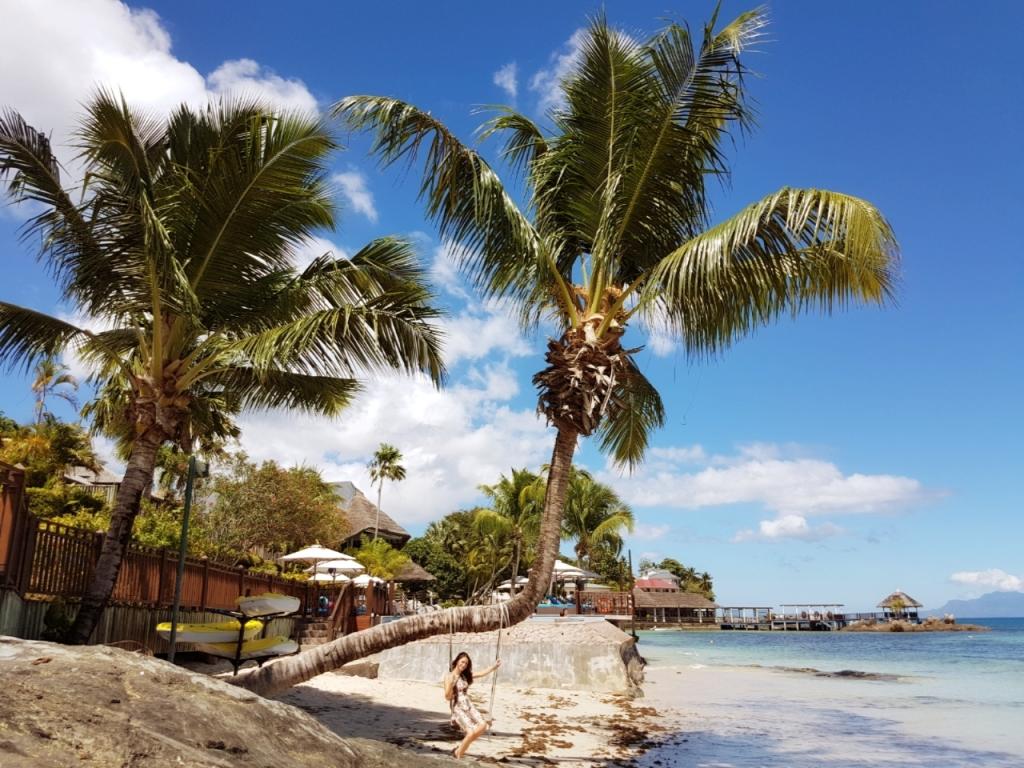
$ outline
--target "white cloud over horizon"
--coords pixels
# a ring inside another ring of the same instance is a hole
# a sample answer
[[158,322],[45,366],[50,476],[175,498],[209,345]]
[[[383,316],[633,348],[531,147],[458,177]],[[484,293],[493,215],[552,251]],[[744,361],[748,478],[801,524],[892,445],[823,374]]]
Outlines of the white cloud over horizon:
[[25,2],[10,4],[3,11],[7,31],[0,49],[0,71],[18,75],[0,78],[0,103],[18,110],[35,128],[51,134],[60,159],[68,164],[74,154],[66,145],[82,105],[99,86],[120,90],[133,106],[162,116],[183,102],[199,107],[220,96],[255,95],[268,100],[280,108],[314,112],[318,102],[301,80],[282,77],[253,60],[245,58],[224,61],[205,76],[196,67],[172,54],[172,39],[157,13],[148,9],[133,9],[116,0],[53,0],[47,3]]
[[517,65],[515,60],[504,65],[493,74],[493,83],[502,89],[513,102],[515,102],[518,92]]
[[912,478],[883,474],[845,473],[831,462],[801,454],[798,448],[767,443],[741,445],[732,455],[710,454],[701,446],[655,447],[650,452],[650,460],[630,476],[620,476],[609,463],[599,475],[602,480],[612,485],[626,501],[635,507],[655,507],[694,510],[741,504],[756,505],[776,514],[773,519],[762,520],[756,529],[743,529],[735,534],[733,541],[796,539],[806,541],[815,541],[842,534],[842,528],[830,522],[812,525],[807,518],[818,516],[877,514],[903,509],[937,495]]
[[1014,592],[1024,592],[1024,578],[1010,574],[998,568],[992,568],[982,571],[961,571],[953,573],[950,577],[950,581],[967,586],[990,587],[997,591]]
[[363,215],[372,223],[376,223],[379,218],[372,193],[368,190],[366,178],[360,171],[351,170],[332,175],[332,179],[339,187],[344,198],[354,211]]

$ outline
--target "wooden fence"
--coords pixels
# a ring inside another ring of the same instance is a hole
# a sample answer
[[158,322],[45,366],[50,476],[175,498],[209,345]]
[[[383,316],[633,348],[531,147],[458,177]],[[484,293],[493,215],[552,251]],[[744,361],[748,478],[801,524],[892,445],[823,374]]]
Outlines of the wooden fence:
[[634,607],[632,592],[588,591],[582,591],[579,596],[579,602],[583,609],[584,613],[591,612],[601,615],[632,616]]

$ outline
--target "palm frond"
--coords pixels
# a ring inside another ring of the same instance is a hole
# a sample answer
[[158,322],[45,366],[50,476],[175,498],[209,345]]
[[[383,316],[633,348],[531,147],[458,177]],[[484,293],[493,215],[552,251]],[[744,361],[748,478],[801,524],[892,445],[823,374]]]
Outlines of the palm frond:
[[72,324],[41,312],[5,302],[0,302],[0,364],[10,370],[23,367],[27,370],[37,361],[56,356],[74,342],[91,336],[89,332]]
[[532,286],[531,276],[542,255],[542,245],[534,229],[507,193],[496,173],[478,154],[458,141],[441,122],[410,104],[391,98],[364,96],[344,98],[332,107],[331,114],[340,118],[352,129],[374,133],[373,151],[385,167],[403,159],[412,165],[423,151],[423,174],[418,195],[425,203],[428,216],[437,223],[442,238],[459,244],[460,265],[485,296],[503,296],[515,300],[523,300]]
[[264,370],[235,366],[220,371],[203,381],[203,390],[218,389],[231,393],[232,397],[237,398],[240,408],[250,410],[281,408],[332,417],[337,415],[348,406],[362,389],[358,381],[350,379],[302,374],[280,370]]
[[504,157],[519,176],[523,177],[527,175],[534,162],[546,152],[548,147],[547,140],[538,125],[527,117],[507,106],[498,106],[491,108],[497,113],[480,127],[480,138],[483,142],[493,135],[500,133],[506,137],[503,152]]
[[628,372],[615,389],[612,396],[622,407],[613,410],[614,416],[605,420],[600,429],[601,450],[611,455],[616,463],[631,470],[641,463],[646,452],[651,433],[664,425],[665,413],[661,397],[655,388],[630,359]]
[[781,189],[693,239],[664,258],[654,270],[641,295],[638,307],[655,327],[660,323],[679,334],[691,353],[714,353],[739,337],[787,312],[794,315],[813,309],[828,311],[853,301],[883,303],[892,298],[898,250],[890,225],[875,207],[860,199],[834,192],[810,189]]

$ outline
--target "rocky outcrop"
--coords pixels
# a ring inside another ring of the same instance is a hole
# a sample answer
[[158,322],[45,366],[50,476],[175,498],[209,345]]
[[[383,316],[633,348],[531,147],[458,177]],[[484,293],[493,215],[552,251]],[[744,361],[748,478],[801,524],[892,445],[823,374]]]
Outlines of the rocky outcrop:
[[[502,631],[500,680],[502,685],[595,691],[640,696],[644,663],[631,637],[603,619],[567,617],[551,619],[531,619]],[[493,663],[497,649],[497,631],[476,634],[464,633],[432,637],[385,651],[372,658],[378,663],[377,676],[381,678],[433,682],[439,681],[448,667],[450,646],[453,655],[465,650],[470,655],[476,669],[483,669]]]
[[388,768],[395,766],[426,768],[451,764],[448,759],[412,754],[382,742],[338,737],[296,707],[269,700],[213,678],[196,674],[154,658],[100,646],[71,647],[0,636],[0,764],[6,768],[44,768],[130,766],[134,768],[280,768]]

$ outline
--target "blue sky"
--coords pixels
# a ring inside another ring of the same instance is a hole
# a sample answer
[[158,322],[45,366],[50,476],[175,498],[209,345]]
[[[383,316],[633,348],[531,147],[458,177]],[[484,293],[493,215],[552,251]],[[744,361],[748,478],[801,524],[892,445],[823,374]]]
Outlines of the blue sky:
[[[715,195],[716,216],[723,217],[783,185],[825,187],[865,197],[887,214],[903,247],[898,305],[782,322],[738,344],[717,360],[693,363],[665,339],[652,339],[639,360],[667,399],[668,426],[654,437],[651,461],[631,478],[612,471],[591,444],[581,446],[580,461],[617,487],[634,508],[640,525],[628,544],[634,556],[674,556],[714,575],[721,604],[769,604],[818,600],[866,608],[893,589],[902,588],[929,606],[998,588],[1024,590],[1019,437],[1024,421],[1020,395],[1023,262],[1015,227],[1022,201],[1024,94],[1018,57],[999,32],[1024,24],[1024,7],[1014,3],[773,3],[765,39],[745,59],[760,75],[749,84],[759,108],[759,127],[734,148],[732,184]],[[283,105],[314,110],[352,92],[394,95],[427,108],[470,141],[479,104],[511,103],[538,118],[560,71],[572,63],[572,38],[598,4],[521,2],[514,5],[455,3],[330,4],[282,15],[280,4],[183,1],[119,4],[110,0],[72,2],[12,3],[0,48],[0,100],[63,141],[79,104],[97,82],[118,85],[134,101],[155,111],[241,90],[255,91]],[[389,378],[373,382],[362,402],[335,423],[276,413],[246,416],[242,444],[255,457],[316,464],[329,479],[353,479],[367,488],[363,466],[379,441],[393,442],[407,454],[408,481],[385,489],[384,508],[414,532],[445,512],[477,502],[475,486],[514,466],[537,466],[548,458],[552,435],[534,416],[530,375],[540,366],[543,337],[522,337],[499,306],[483,306],[453,274],[443,245],[415,202],[414,178],[377,170],[361,137],[349,137],[334,169],[343,223],[300,258],[328,248],[351,252],[372,237],[395,232],[416,239],[446,305],[452,379],[447,391],[434,392],[423,382]],[[0,210],[0,299],[72,315],[16,233],[24,210]],[[633,2],[606,4],[608,19],[632,35],[646,36],[666,17],[701,26],[713,3]],[[0,384],[0,410],[27,419],[32,405],[25,376],[6,374]],[[726,2],[721,17],[728,20],[750,5]]]

